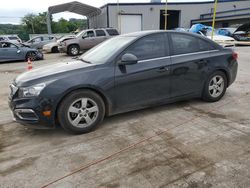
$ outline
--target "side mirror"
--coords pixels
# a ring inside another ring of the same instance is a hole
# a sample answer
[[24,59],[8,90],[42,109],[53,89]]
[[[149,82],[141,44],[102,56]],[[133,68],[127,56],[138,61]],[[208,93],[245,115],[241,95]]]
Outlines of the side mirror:
[[128,53],[124,54],[121,58],[121,62],[120,60],[119,65],[129,65],[136,64],[138,62],[138,58],[134,55],[130,53]]

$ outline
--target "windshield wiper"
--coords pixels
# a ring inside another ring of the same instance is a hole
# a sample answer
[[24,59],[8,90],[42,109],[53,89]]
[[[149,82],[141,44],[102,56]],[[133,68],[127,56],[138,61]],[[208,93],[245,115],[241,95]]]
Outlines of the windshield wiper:
[[79,57],[74,57],[73,59],[79,60],[85,63],[92,64],[90,61],[87,61],[82,59],[78,56]]
[[78,59],[81,60],[81,61],[89,64],[93,64],[89,61],[84,60],[80,58]]

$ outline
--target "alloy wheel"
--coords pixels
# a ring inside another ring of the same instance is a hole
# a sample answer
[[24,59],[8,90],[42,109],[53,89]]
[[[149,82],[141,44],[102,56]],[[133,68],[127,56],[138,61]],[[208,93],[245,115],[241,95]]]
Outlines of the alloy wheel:
[[218,97],[223,93],[225,85],[225,82],[223,77],[219,75],[216,75],[210,80],[209,85],[209,95],[210,93],[211,97],[216,98]]
[[76,100],[69,106],[67,114],[68,114],[68,119],[72,126],[79,128],[85,128],[92,125],[96,120],[98,116],[99,110],[98,106],[96,102],[89,98],[81,98]]
[[71,53],[74,55],[78,55],[78,48],[76,47],[72,47],[71,49]]

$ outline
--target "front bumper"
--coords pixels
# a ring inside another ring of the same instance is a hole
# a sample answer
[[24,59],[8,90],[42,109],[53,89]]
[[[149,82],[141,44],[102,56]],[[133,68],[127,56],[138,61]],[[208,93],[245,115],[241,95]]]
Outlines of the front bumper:
[[43,60],[44,58],[44,56],[42,52],[38,51],[37,53],[36,51],[36,60]]
[[63,45],[59,45],[58,48],[59,52],[62,53],[67,53],[67,47]]
[[[40,97],[24,98],[17,98],[16,93],[14,96],[10,96],[8,102],[10,108],[13,116],[14,121],[15,121],[26,126],[35,128],[40,129],[46,129],[55,128],[54,114],[53,106],[50,100],[41,98]],[[48,116],[43,115],[43,112],[50,110],[52,115]]]

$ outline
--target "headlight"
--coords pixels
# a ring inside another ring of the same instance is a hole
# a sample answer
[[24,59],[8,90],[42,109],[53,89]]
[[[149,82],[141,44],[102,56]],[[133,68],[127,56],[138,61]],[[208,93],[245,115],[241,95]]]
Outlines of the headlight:
[[29,97],[38,96],[43,89],[44,89],[46,85],[45,83],[40,83],[42,84],[32,85],[34,86],[20,88],[19,91],[18,95],[20,98]]

